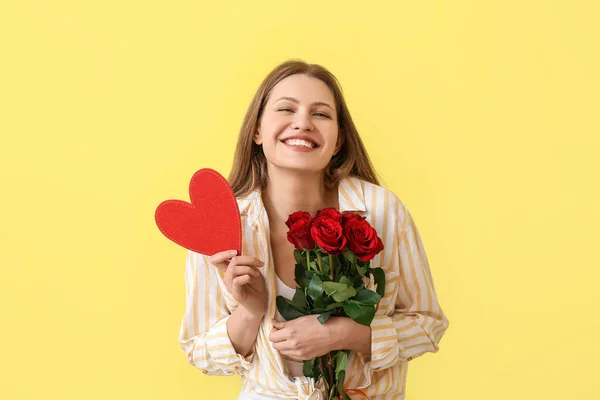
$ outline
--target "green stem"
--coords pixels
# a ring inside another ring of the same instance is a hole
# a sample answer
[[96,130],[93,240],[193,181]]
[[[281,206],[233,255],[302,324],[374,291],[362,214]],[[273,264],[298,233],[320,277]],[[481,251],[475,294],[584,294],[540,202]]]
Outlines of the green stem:
[[310,250],[305,250],[306,254],[307,264],[307,270],[310,270],[311,269],[310,262]]
[[327,380],[325,376],[326,371],[323,362],[323,357],[325,356],[320,356],[319,358],[318,356],[320,367],[321,372],[321,376],[327,383]]
[[334,395],[336,391],[335,389],[336,387],[336,382],[334,382],[333,372],[332,363],[332,359],[330,353],[328,353],[327,356],[327,364],[330,380],[331,385],[334,390]]
[[321,273],[323,272],[322,267],[322,263],[320,255],[320,253],[318,250],[316,251],[318,263],[319,268],[319,272]]
[[330,278],[332,282],[334,281],[335,277],[335,267],[333,263],[333,257],[330,253],[329,255],[330,273]]

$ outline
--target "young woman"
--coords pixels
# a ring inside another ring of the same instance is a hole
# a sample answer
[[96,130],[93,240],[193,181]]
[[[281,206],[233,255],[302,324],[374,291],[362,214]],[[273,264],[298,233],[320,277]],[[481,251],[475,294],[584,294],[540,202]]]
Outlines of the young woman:
[[[229,182],[236,195],[242,220],[243,238],[242,254],[226,251],[208,257],[189,251],[186,266],[186,308],[180,330],[180,343],[190,363],[209,375],[242,375],[242,388],[239,399],[325,399],[324,383],[302,375],[302,361],[340,349],[350,349],[345,385],[352,397],[366,395],[370,399],[404,399],[408,361],[427,352],[437,353],[439,343],[449,323],[438,302],[424,247],[411,214],[394,193],[380,186],[370,160],[353,122],[336,78],[322,66],[291,60],[276,67],[263,81],[249,107],[241,129]],[[319,323],[315,314],[286,322],[276,310],[275,299],[278,294],[291,298],[295,290],[293,245],[286,238],[288,216],[299,209],[313,214],[326,207],[361,213],[376,230],[384,243],[384,249],[372,261],[372,265],[384,267],[386,277],[386,293],[379,303],[371,326],[363,326],[346,317],[332,317],[324,324]]]

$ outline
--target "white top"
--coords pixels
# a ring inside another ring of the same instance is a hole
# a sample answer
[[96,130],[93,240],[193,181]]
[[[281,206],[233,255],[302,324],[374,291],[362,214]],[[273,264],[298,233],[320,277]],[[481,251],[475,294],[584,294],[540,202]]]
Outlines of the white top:
[[[290,377],[303,376],[303,361],[295,360],[286,356],[282,354],[282,356],[287,366]],[[296,291],[295,289],[288,286],[275,274],[276,278],[276,293],[290,300],[292,299]],[[276,307],[275,314],[275,320],[280,321],[286,321],[279,312]]]
[[[350,175],[339,183],[338,198],[340,212],[359,212],[375,229],[386,247],[372,261],[372,267],[384,266],[386,280],[384,297],[380,299],[372,324],[371,355],[355,352],[349,352],[346,369],[346,379],[350,389],[359,388],[372,400],[382,400],[388,398],[404,399],[409,361],[429,352],[436,352],[440,341],[449,323],[438,302],[424,247],[414,221],[405,206],[393,192]],[[302,376],[291,378],[285,360],[273,347],[268,338],[272,330],[270,318],[275,318],[276,277],[270,242],[269,218],[263,203],[260,187],[237,199],[242,223],[242,241],[245,245],[246,255],[265,261],[264,275],[269,294],[268,312],[263,319],[258,334],[254,354],[244,357],[237,353],[227,333],[228,317],[239,304],[225,288],[217,269],[210,266],[210,257],[189,250],[185,268],[186,305],[180,328],[179,342],[189,362],[207,375],[241,375],[241,391],[289,399],[313,400],[327,398],[324,381]],[[375,283],[371,280],[368,289],[375,290]]]

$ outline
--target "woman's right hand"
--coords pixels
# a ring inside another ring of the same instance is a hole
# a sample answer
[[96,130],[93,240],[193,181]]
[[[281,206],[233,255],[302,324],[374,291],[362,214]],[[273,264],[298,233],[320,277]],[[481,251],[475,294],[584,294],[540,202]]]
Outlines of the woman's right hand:
[[209,261],[222,272],[224,282],[228,291],[238,303],[254,316],[261,317],[265,315],[267,309],[268,297],[264,278],[259,269],[264,267],[264,262],[253,257],[240,255],[236,256],[234,251],[226,251],[217,253],[210,257]]

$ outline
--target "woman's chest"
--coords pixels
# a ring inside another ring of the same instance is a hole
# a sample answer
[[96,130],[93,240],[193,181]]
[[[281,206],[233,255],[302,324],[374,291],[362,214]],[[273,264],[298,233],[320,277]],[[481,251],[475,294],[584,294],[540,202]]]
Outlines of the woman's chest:
[[276,235],[271,236],[271,243],[272,259],[275,272],[277,276],[286,286],[294,288],[297,286],[295,280],[295,269],[294,246],[288,242],[286,236]]

